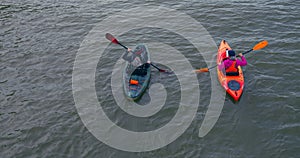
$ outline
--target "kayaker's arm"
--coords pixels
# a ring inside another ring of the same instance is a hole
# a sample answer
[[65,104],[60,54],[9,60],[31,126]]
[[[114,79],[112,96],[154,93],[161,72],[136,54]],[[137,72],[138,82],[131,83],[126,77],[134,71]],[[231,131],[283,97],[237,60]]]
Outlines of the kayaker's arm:
[[129,47],[122,56],[122,57],[125,61],[132,62],[134,60],[134,56],[133,55],[129,55],[129,54],[131,51],[131,50]]
[[242,60],[237,60],[237,65],[240,66],[246,66],[247,64],[247,60],[246,59],[242,54],[241,52],[239,55],[241,59]]
[[221,62],[219,63],[218,64],[218,69],[221,70],[225,68],[224,63],[225,62]]

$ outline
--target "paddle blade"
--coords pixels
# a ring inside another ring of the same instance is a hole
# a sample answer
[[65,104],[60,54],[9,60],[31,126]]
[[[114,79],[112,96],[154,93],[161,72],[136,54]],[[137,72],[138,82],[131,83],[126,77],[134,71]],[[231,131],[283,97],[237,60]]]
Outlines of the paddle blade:
[[109,33],[105,33],[107,34],[105,35],[107,39],[111,41],[112,43],[119,44],[119,43],[115,37]]
[[205,72],[209,72],[209,69],[207,68],[202,68],[194,71],[200,73]]
[[253,50],[258,50],[263,48],[267,46],[268,45],[268,41],[264,40],[265,41],[260,42],[253,47]]

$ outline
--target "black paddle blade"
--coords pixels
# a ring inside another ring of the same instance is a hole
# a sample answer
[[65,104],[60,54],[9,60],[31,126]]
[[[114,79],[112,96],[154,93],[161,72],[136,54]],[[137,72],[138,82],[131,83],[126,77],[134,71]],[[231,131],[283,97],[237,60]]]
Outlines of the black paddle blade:
[[115,37],[109,33],[105,33],[107,34],[105,35],[107,39],[111,41],[112,43],[119,44],[119,43]]

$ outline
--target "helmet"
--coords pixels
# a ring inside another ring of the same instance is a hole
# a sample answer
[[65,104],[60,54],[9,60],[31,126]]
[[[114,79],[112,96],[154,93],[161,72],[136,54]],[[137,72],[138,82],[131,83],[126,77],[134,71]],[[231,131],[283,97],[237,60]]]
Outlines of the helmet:
[[234,57],[235,55],[235,51],[231,50],[226,50],[226,57]]
[[134,52],[136,55],[140,55],[143,51],[144,50],[143,46],[140,46],[140,45],[136,47],[134,51]]

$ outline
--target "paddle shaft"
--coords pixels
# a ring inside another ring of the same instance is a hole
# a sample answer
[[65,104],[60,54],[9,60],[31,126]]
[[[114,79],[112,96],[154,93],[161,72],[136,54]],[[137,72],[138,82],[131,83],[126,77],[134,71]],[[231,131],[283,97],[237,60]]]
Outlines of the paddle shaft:
[[[243,53],[242,54],[244,55],[254,50],[252,49],[251,49],[247,51]],[[238,57],[238,56],[237,55],[237,57]]]
[[[116,38],[111,35],[112,34],[107,33],[106,36],[107,39],[114,43],[116,43],[123,47],[124,49],[128,50],[128,47],[125,46],[119,42]],[[162,69],[161,69],[155,65],[151,62],[150,61],[150,65],[151,65],[155,68],[161,72],[168,72],[166,70]]]
[[128,50],[128,47],[125,46],[119,42],[117,43],[125,49]]
[[164,72],[167,71],[159,68],[151,62],[150,61],[150,65],[151,65],[161,72]]

